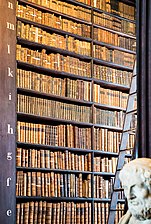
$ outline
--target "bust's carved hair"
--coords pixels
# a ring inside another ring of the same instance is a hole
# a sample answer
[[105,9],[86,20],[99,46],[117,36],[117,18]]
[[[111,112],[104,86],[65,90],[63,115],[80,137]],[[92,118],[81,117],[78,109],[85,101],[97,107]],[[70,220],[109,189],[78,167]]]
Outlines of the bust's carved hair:
[[133,175],[135,175],[139,174],[139,176],[143,183],[151,190],[151,159],[144,158],[140,158],[131,161],[125,165],[124,166],[120,172],[119,177],[121,181],[122,181],[127,178],[133,178]]

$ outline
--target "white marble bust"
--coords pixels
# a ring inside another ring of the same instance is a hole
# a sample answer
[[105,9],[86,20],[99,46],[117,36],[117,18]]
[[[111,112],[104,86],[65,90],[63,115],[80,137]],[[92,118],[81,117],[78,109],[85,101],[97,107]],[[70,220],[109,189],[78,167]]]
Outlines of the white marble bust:
[[123,189],[124,187],[124,192],[128,202],[128,210],[126,214],[122,217],[119,223],[120,224],[151,224],[151,159],[144,158],[140,158],[132,161],[125,165],[121,171],[119,176],[122,184]]

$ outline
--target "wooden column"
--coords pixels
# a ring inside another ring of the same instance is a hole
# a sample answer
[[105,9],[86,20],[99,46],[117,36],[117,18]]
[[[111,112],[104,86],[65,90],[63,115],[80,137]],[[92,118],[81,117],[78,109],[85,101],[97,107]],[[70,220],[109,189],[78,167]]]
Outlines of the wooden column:
[[145,157],[150,158],[151,156],[151,1],[145,0],[137,0],[137,63],[138,85],[137,90],[138,88],[138,157]]
[[15,0],[0,0],[0,22],[1,20],[0,29],[0,223],[7,224],[15,224],[15,207],[16,207],[15,203],[16,199],[15,192],[16,173],[15,162],[16,141],[15,137],[16,117],[16,110],[15,112],[16,104],[16,88],[15,84],[16,62],[15,58],[16,40],[16,24],[15,14],[16,2]]

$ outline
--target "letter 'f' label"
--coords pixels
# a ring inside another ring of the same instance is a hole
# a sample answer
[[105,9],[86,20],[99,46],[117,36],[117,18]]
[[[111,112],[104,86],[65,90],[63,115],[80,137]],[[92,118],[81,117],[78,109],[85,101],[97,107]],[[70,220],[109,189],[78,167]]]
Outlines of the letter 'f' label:
[[12,72],[9,66],[8,69],[8,75],[9,77],[13,77],[13,70]]
[[11,177],[8,177],[6,183],[7,187],[11,186],[10,185]]

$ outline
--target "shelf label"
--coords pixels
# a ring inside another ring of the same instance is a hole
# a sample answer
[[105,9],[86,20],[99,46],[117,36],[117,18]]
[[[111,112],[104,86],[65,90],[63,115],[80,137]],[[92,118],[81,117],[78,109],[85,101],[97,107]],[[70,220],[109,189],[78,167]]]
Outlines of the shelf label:
[[9,187],[10,185],[11,177],[8,177],[6,181],[6,186]]
[[12,152],[8,152],[7,155],[7,160],[10,160],[8,161],[12,160]]
[[11,124],[8,124],[8,134],[12,134],[10,135],[14,134],[13,128],[9,125]]
[[13,94],[9,93],[9,101],[13,100],[12,99],[12,95]]
[[13,3],[9,2],[8,3],[8,8],[13,9]]
[[11,45],[7,44],[8,54],[10,54],[10,46]]
[[14,32],[15,28],[14,24],[7,22],[7,29],[13,30]]
[[12,215],[12,211],[11,210],[7,210],[6,212],[7,216],[11,217],[10,216]]
[[13,77],[13,70],[12,72],[10,67],[8,67],[8,75],[9,77]]

